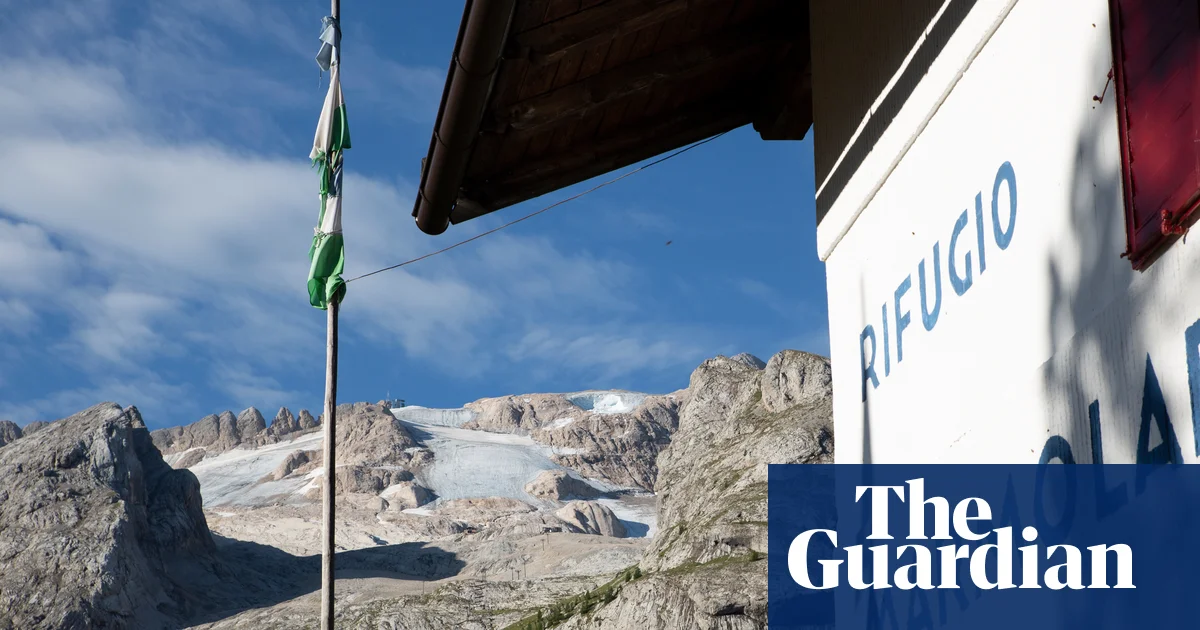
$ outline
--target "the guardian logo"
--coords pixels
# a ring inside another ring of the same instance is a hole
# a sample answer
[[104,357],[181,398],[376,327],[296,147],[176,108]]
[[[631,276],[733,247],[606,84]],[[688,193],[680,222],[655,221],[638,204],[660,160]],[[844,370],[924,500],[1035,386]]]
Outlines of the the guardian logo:
[[[1043,547],[1038,541],[1038,530],[1025,526],[1019,534],[1028,545],[1016,547],[1020,563],[1020,584],[1014,583],[1014,535],[1012,527],[989,529],[984,525],[993,519],[990,505],[981,498],[965,498],[952,508],[945,497],[925,498],[924,479],[912,479],[903,486],[869,485],[855,487],[855,503],[869,496],[871,515],[871,531],[866,540],[896,540],[889,531],[889,503],[892,493],[910,508],[907,541],[967,541],[934,547],[923,544],[880,544],[867,547],[855,545],[843,548],[844,557],[816,559],[821,567],[820,581],[815,584],[809,572],[810,547],[827,542],[837,549],[837,532],[830,529],[811,529],[793,538],[786,558],[791,578],[803,588],[821,590],[839,587],[844,564],[847,582],[852,589],[959,589],[959,574],[968,574],[972,583],[980,589],[1133,589],[1133,551],[1127,544],[1097,545],[1086,547],[1090,555],[1090,580],[1085,586],[1083,578],[1083,553],[1077,546],[1060,544]],[[934,513],[932,537],[927,534],[926,518],[929,505]],[[1109,557],[1116,560],[1115,584],[1110,584]],[[994,559],[994,581],[988,574],[989,559]],[[865,579],[869,551],[871,581]],[[978,544],[995,533],[995,543]],[[934,584],[935,561],[941,578]],[[901,563],[892,571],[892,562]],[[1042,561],[1048,563],[1043,573]]]

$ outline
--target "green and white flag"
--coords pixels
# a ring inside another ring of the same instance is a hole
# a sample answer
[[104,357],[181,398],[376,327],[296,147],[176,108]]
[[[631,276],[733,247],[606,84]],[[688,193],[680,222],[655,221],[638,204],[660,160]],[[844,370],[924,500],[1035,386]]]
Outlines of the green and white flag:
[[344,150],[352,147],[346,116],[346,109],[341,89],[338,64],[335,60],[330,67],[330,84],[318,125],[310,157],[320,173],[320,211],[309,255],[311,264],[308,280],[308,288],[311,306],[324,310],[335,299],[340,303],[345,293],[345,283],[341,276],[344,269],[344,246],[342,230],[342,163]]

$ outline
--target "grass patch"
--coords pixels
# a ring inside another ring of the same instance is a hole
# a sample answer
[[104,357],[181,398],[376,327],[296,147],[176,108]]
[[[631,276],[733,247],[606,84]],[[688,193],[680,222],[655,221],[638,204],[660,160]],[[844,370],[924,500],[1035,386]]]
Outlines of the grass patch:
[[504,630],[549,630],[575,616],[589,613],[614,600],[624,585],[643,577],[640,568],[635,565],[618,574],[615,578],[604,584],[587,592],[560,600],[545,609],[539,610],[534,614],[504,628]]
[[665,575],[683,575],[693,573],[698,571],[716,569],[728,566],[733,566],[745,564],[759,560],[765,557],[766,555],[751,549],[751,553],[734,556],[724,556],[701,563],[691,562],[660,572]]

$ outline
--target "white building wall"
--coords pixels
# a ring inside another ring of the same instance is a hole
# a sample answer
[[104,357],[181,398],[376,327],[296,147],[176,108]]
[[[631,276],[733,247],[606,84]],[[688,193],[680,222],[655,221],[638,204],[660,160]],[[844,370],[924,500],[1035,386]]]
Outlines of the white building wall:
[[[818,228],[819,247],[827,263],[835,410],[838,462],[1036,462],[1044,456],[1093,462],[1093,416],[1097,418],[1105,463],[1129,463],[1163,454],[1163,427],[1168,425],[1183,461],[1197,461],[1188,368],[1189,353],[1200,373],[1200,336],[1185,344],[1185,333],[1200,317],[1200,248],[1179,240],[1144,273],[1134,272],[1124,258],[1125,237],[1115,93],[1110,84],[1101,103],[1092,98],[1105,91],[1111,56],[1107,0],[981,0]],[[923,317],[920,265],[924,261],[929,311],[940,281],[940,307],[928,330]],[[971,284],[959,295],[950,278],[950,260],[961,278],[970,266]],[[865,402],[862,361],[872,359],[879,386],[867,381]],[[1010,164],[1016,199],[1014,203],[1003,166]],[[955,242],[954,229],[964,211],[966,222]],[[938,246],[937,281],[934,276],[934,245]],[[896,318],[896,300],[907,325]]]

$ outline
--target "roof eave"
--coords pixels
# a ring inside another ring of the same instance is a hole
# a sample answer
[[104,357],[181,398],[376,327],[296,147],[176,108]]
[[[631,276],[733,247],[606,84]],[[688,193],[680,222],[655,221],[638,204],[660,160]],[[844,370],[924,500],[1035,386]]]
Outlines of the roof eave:
[[508,37],[517,0],[467,0],[427,154],[422,164],[421,177],[412,215],[419,229],[426,234],[435,235],[443,233],[449,226],[451,213],[458,201],[460,187],[494,82]]

